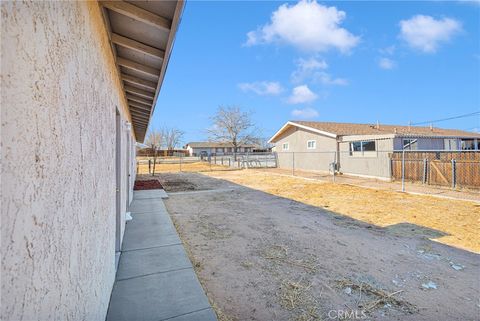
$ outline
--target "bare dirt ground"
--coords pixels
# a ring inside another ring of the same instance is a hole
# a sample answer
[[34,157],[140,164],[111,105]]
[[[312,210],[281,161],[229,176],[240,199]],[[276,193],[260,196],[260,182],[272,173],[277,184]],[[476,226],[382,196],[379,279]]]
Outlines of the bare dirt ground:
[[[361,194],[358,187],[346,186],[344,198],[335,198],[337,190],[324,193],[332,188],[326,183],[312,182],[296,178],[291,181],[277,181],[276,175],[248,171],[189,173],[160,173],[160,180],[170,196],[166,203],[207,294],[219,313],[220,320],[334,320],[342,319],[381,320],[478,320],[480,309],[479,294],[480,288],[479,279],[480,259],[478,254],[429,240],[447,234],[437,230],[398,219],[394,226],[369,223],[366,215],[370,212],[379,217],[380,213],[391,212],[391,216],[399,215],[402,203],[407,213],[411,211],[411,204],[423,203],[425,197],[383,191],[379,194]],[[478,232],[478,207],[466,201],[468,213],[449,220],[450,225],[460,225],[469,214],[476,218],[473,229]],[[440,211],[448,212],[464,203],[450,200],[442,200],[449,203],[440,205]],[[348,215],[342,212],[341,202],[359,203]],[[380,203],[374,210],[361,210],[374,202]],[[432,211],[433,206],[421,205],[424,212]],[[391,208],[390,198],[401,204]],[[315,199],[316,205],[309,204],[308,199]],[[431,197],[433,204],[441,200]],[[353,218],[358,211],[360,217]]]
[[[156,173],[181,172],[179,171],[190,172],[203,172],[215,170],[230,170],[230,168],[226,166],[210,164],[207,162],[198,161],[196,162],[183,163],[181,164],[179,160],[177,162],[157,164],[155,169]],[[141,163],[138,167],[138,174],[149,174],[149,169],[148,164]]]
[[[476,189],[458,188],[454,190],[452,188],[445,186],[426,185],[419,183],[413,183],[408,181],[404,183],[406,192],[411,193],[423,194],[458,199],[471,200],[480,202],[480,190]],[[365,178],[347,175],[336,175],[335,178],[336,183],[372,188],[380,190],[401,191],[402,186],[401,181],[394,181],[392,182],[369,178]],[[293,173],[295,176],[330,182],[334,181],[332,175],[333,174],[299,170],[295,170]],[[292,176],[292,171],[291,169],[271,168],[264,168],[259,170],[267,172]]]

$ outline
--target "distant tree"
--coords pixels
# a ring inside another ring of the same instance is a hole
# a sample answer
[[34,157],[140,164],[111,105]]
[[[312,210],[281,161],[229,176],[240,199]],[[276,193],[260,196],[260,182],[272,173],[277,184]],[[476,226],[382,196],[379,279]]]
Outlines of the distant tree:
[[264,150],[268,150],[273,147],[273,144],[271,143],[269,143],[269,137],[260,137],[259,139],[258,137],[257,145],[258,145],[260,149]]
[[163,131],[163,135],[165,139],[165,144],[168,150],[174,150],[177,145],[179,145],[182,140],[184,135],[183,131],[176,128],[165,128]]
[[242,111],[238,106],[220,106],[217,110],[214,116],[211,117],[212,125],[207,131],[211,141],[232,143],[233,149],[235,161],[239,146],[246,144],[256,143],[258,140],[253,133],[254,131],[254,125],[251,117],[251,113]]
[[152,176],[156,175],[155,174],[155,170],[157,157],[158,155],[158,151],[164,143],[164,137],[162,131],[156,130],[158,129],[154,129],[149,132],[149,133],[146,140],[146,144],[150,147],[153,152],[153,167]]

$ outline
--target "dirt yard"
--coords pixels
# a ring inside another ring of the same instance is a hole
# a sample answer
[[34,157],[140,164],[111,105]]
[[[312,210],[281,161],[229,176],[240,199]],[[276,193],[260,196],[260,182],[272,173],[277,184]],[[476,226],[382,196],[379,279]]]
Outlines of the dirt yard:
[[170,196],[166,203],[207,293],[219,313],[220,320],[335,320],[342,319],[383,320],[477,320],[480,308],[479,295],[480,288],[479,281],[480,257],[472,251],[478,251],[479,205],[475,203],[449,200],[311,181],[248,170],[244,171],[193,173],[160,173],[160,180]]
[[[215,170],[230,170],[227,166],[216,165],[212,165],[207,162],[200,162],[202,161],[185,163],[180,164],[180,161],[169,163],[165,163],[157,164],[155,169],[157,173],[174,172],[178,172],[182,171],[187,172],[201,172]],[[138,174],[148,174],[149,170],[148,163],[143,165],[143,163],[138,166]],[[153,170],[153,164],[152,167]]]

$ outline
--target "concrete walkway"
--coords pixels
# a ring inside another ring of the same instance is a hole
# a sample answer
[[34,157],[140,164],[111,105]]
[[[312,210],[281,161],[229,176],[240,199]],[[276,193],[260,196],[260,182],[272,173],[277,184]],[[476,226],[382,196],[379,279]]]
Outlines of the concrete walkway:
[[200,284],[162,200],[166,195],[163,190],[134,191],[134,199],[130,208],[133,220],[127,222],[118,269],[107,316],[107,321],[161,321],[165,320],[178,321],[217,321],[216,317]]

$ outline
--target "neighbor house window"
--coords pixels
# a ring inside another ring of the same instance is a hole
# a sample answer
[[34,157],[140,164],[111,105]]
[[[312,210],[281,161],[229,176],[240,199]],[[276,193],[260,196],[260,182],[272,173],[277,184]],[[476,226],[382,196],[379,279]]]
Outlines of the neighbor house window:
[[417,139],[403,139],[403,149],[406,150],[416,150],[418,149],[417,144]]
[[350,155],[353,156],[373,156],[372,152],[376,152],[376,143],[373,139],[368,141],[359,141],[351,142],[350,145]]
[[477,139],[462,139],[461,142],[461,149],[464,150],[478,150],[480,146],[478,143]]
[[311,140],[307,141],[307,149],[316,149],[316,141],[314,140]]
[[286,151],[289,150],[289,143],[287,142],[285,143],[283,143],[282,146],[282,150]]
[[455,139],[446,139],[445,138],[444,143],[445,150],[457,150],[457,140]]
[[375,141],[362,141],[362,151],[376,151],[376,146]]

